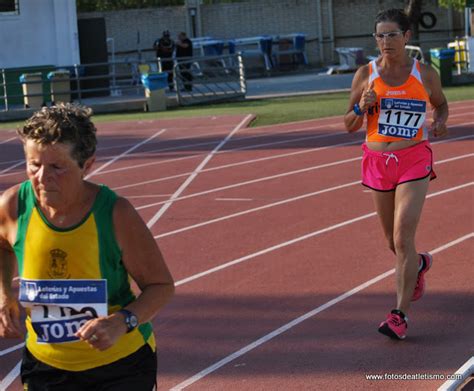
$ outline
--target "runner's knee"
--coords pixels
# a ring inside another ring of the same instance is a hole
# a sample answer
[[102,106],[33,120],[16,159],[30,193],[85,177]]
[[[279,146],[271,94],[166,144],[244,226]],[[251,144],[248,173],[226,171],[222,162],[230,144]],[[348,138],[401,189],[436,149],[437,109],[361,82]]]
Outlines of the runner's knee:
[[404,257],[404,256],[409,254],[413,250],[414,246],[414,243],[413,238],[407,236],[402,233],[398,233],[400,234],[395,234],[393,240],[393,250],[391,251],[394,251],[396,255]]

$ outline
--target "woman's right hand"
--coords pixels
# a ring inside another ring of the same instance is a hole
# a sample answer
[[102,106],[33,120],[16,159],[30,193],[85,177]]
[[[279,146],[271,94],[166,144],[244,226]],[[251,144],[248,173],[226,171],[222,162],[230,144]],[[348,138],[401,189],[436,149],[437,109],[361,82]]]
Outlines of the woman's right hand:
[[5,297],[0,300],[0,337],[7,338],[23,338],[23,333],[20,324],[20,313],[18,301],[16,299],[9,297]]
[[374,89],[374,81],[372,81],[364,91],[359,102],[359,106],[362,111],[364,112],[366,111],[377,102],[377,96]]

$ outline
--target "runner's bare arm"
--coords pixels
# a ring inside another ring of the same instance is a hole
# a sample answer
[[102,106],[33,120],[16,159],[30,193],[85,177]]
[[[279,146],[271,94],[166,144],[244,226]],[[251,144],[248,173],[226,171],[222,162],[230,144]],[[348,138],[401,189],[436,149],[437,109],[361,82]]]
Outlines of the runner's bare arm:
[[446,125],[449,114],[449,110],[447,101],[442,89],[441,81],[439,76],[435,69],[429,65],[422,65],[421,70],[421,74],[425,85],[430,94],[430,100],[433,110],[433,121],[430,129],[435,137],[442,137],[447,135],[448,131]]
[[[115,235],[122,252],[122,261],[127,271],[141,289],[141,293],[136,300],[125,307],[137,316],[139,323],[144,323],[152,319],[169,300],[174,292],[174,282],[153,236],[139,215],[129,201],[123,198],[118,198],[114,208],[114,221]],[[123,316],[120,312],[105,317],[91,320],[80,329],[77,334],[80,338],[86,341],[99,350],[105,350],[114,344],[117,339],[127,331]],[[90,340],[91,335],[96,335],[97,339]]]
[[138,213],[128,200],[119,197],[116,204],[114,212],[114,222],[116,237],[123,254],[123,262],[127,270],[138,285],[142,292],[135,302],[126,307],[136,314],[141,323],[151,320],[157,313],[169,300],[174,292],[174,282],[156,242],[152,234],[143,221]]
[[22,336],[18,301],[13,295],[11,285],[15,270],[15,266],[16,258],[13,252],[11,244],[13,242],[16,231],[15,227],[16,223],[16,213],[17,187],[7,190],[0,198],[0,337],[9,338],[18,338]]
[[364,116],[360,116],[355,114],[353,108],[356,103],[360,105],[362,104],[364,107],[361,106],[362,111],[365,111],[366,105],[363,97],[364,93],[368,86],[369,74],[369,68],[367,65],[358,69],[354,76],[352,83],[348,109],[347,110],[344,119],[345,126],[347,131],[352,133],[358,130],[363,126]]

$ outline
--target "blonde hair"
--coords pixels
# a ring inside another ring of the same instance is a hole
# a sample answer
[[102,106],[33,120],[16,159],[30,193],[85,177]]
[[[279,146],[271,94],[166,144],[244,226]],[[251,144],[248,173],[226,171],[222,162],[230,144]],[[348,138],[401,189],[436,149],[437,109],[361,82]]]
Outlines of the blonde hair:
[[97,130],[90,118],[92,114],[92,109],[79,105],[68,103],[60,103],[51,107],[44,107],[27,120],[22,128],[17,129],[17,133],[23,141],[32,140],[39,144],[48,144],[63,143],[72,145],[72,156],[82,168],[86,160],[95,154],[97,142],[96,134]]

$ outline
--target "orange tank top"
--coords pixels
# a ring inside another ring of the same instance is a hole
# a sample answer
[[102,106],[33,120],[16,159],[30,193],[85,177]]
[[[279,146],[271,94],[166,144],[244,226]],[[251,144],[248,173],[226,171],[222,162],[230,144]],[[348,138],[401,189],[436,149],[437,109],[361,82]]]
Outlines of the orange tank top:
[[428,139],[428,128],[425,124],[425,120],[429,101],[429,97],[423,85],[420,72],[420,64],[415,58],[411,72],[406,82],[399,86],[390,86],[385,83],[378,72],[375,60],[371,61],[369,65],[369,84],[374,80],[374,89],[377,95],[377,103],[367,111],[367,130],[366,141],[371,142],[391,142],[405,140],[414,140],[416,141]]

